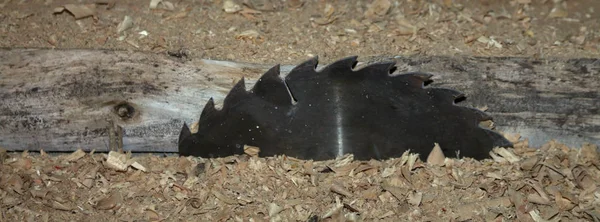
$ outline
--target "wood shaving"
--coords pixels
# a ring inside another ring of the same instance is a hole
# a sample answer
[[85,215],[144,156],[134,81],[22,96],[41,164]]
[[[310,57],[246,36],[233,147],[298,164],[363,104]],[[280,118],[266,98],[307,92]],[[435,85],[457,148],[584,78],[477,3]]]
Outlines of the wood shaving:
[[[23,212],[2,208],[4,215],[25,215],[28,209],[39,214],[62,215],[72,218],[71,211],[83,209],[87,215],[109,219],[119,217],[164,219],[176,214],[183,218],[196,218],[201,215],[208,220],[229,217],[287,220],[305,220],[311,216],[334,219],[343,218],[369,221],[378,219],[393,220],[410,217],[416,220],[435,218],[442,220],[495,220],[499,218],[506,220],[534,221],[540,218],[549,220],[592,219],[599,197],[596,183],[600,178],[600,171],[593,163],[598,161],[589,157],[595,154],[590,144],[584,150],[570,148],[551,140],[539,150],[533,150],[529,147],[506,149],[502,161],[445,158],[444,165],[427,165],[413,154],[407,153],[399,158],[382,161],[355,161],[352,155],[329,161],[304,161],[283,156],[263,158],[244,155],[224,158],[208,159],[185,157],[162,157],[147,155],[130,157],[125,153],[111,152],[104,159],[79,157],[66,162],[73,154],[52,154],[44,156],[7,152],[10,162],[0,165],[0,172],[14,172],[10,174],[0,174],[0,194],[2,206],[22,206]],[[130,162],[146,166],[146,172],[135,170]],[[555,180],[550,172],[556,172],[561,179]],[[44,201],[43,209],[34,202]],[[512,164],[508,159],[520,159]],[[84,154],[90,157],[97,154]]]

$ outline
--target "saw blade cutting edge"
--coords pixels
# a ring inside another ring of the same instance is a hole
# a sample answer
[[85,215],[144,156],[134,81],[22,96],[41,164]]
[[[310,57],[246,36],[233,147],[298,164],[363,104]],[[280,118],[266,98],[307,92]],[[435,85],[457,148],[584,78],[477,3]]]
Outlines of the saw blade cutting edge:
[[421,158],[427,157],[437,142],[446,157],[468,157],[481,160],[490,157],[489,152],[495,147],[512,147],[511,143],[497,132],[480,127],[480,122],[493,118],[479,109],[456,105],[466,97],[461,93],[451,89],[426,87],[431,81],[432,74],[416,72],[393,74],[394,62],[380,62],[357,68],[357,55],[336,61],[317,71],[318,57],[314,57],[295,67],[284,78],[280,77],[279,64],[262,75],[250,91],[246,90],[244,79],[240,80],[225,97],[221,110],[216,108],[212,98],[208,101],[201,113],[197,132],[192,133],[185,123],[179,137],[179,155],[212,158],[243,154],[245,145],[260,147],[260,157],[283,155],[301,159],[323,160],[332,159],[348,154],[353,154],[356,160],[383,159],[399,157],[406,151],[419,154]]

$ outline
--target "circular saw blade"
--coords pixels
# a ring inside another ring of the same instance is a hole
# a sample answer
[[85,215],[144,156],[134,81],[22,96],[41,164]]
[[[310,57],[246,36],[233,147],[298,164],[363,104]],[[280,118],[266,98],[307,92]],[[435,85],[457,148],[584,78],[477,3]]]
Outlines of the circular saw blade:
[[313,58],[297,66],[283,79],[279,77],[279,66],[275,66],[264,74],[250,91],[246,90],[243,78],[226,96],[221,110],[216,109],[212,100],[208,102],[201,114],[197,132],[193,133],[184,125],[179,140],[179,155],[190,155],[210,158],[241,154],[245,145],[260,147],[260,156],[284,155],[301,159],[323,160],[336,158],[346,154],[353,154],[356,160],[399,158],[406,150],[420,154],[421,158],[427,157],[437,142],[446,157],[468,157],[478,159],[488,158],[493,147],[511,147],[511,143],[498,133],[480,127],[479,122],[493,119],[489,115],[476,109],[457,105],[464,97],[462,93],[449,89],[425,87],[432,75],[425,73],[407,73],[392,75],[395,63],[387,62],[371,64],[361,68],[356,68],[357,56],[352,56],[333,63],[317,71],[318,58]]

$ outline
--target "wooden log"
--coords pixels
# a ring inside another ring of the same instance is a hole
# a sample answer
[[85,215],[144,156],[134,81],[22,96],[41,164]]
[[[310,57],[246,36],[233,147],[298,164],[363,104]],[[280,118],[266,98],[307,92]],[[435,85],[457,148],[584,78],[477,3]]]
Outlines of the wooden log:
[[[123,129],[123,149],[135,152],[176,152],[179,132],[184,122],[196,122],[205,103],[212,97],[219,103],[238,79],[245,78],[249,89],[261,74],[276,63],[261,65],[199,59],[183,59],[160,54],[122,51],[90,50],[8,49],[2,49],[0,54],[0,146],[10,150],[72,151],[79,148],[86,150],[106,151],[110,148],[109,129],[116,124]],[[582,142],[600,143],[600,115],[598,111],[600,100],[600,61],[596,59],[562,59],[435,57],[395,57],[399,72],[423,71],[435,74],[433,86],[451,88],[464,92],[468,99],[461,104],[481,107],[486,106],[495,119],[495,124],[499,130],[510,133],[518,133],[530,139],[530,144],[538,146],[553,138],[572,146],[580,146]],[[281,66],[282,75],[286,74],[295,64]]]

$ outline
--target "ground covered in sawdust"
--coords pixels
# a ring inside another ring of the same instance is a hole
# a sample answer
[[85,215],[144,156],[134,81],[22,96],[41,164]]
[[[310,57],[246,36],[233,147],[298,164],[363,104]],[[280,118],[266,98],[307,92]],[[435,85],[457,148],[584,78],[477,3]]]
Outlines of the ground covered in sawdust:
[[0,169],[0,203],[3,221],[82,221],[92,217],[94,221],[457,221],[600,221],[600,193],[596,184],[600,179],[600,158],[594,145],[585,145],[578,149],[571,149],[553,140],[539,149],[529,148],[526,140],[520,140],[513,149],[496,148],[493,153],[493,159],[484,161],[428,158],[424,163],[418,156],[407,152],[400,158],[383,161],[354,161],[351,155],[328,161],[303,161],[285,157],[260,158],[248,155],[214,159],[189,158],[184,157],[132,156],[126,153],[112,152],[108,154],[86,153],[82,151],[57,156],[44,154],[34,156],[27,153],[2,153]]
[[0,47],[93,48],[145,51],[176,54],[183,53],[189,56],[220,60],[234,60],[239,62],[296,64],[317,54],[325,64],[349,55],[372,56],[425,55],[443,55],[596,57],[600,54],[600,2],[596,0],[563,1],[557,0],[365,0],[358,1],[292,0],[140,0],[118,1],[114,0],[0,0]]
[[[600,181],[599,158],[594,145],[570,148],[553,141],[540,148],[529,148],[522,138],[515,149],[497,149],[493,160],[483,161],[445,159],[425,163],[410,154],[393,160],[358,162],[349,157],[325,162],[299,161],[284,157],[264,158],[241,156],[219,159],[163,157],[154,155],[132,157],[118,153],[82,153],[55,155],[0,152],[0,221],[318,221],[322,220],[389,221],[600,221],[600,191],[594,181]],[[0,0],[0,47],[86,48],[144,51],[199,58],[273,64],[296,64],[318,54],[323,64],[351,55],[363,56],[435,55],[563,57],[598,57],[600,53],[600,0],[571,1],[551,0],[430,0],[378,0],[372,1],[276,0],[137,0],[127,1],[105,0]]]

